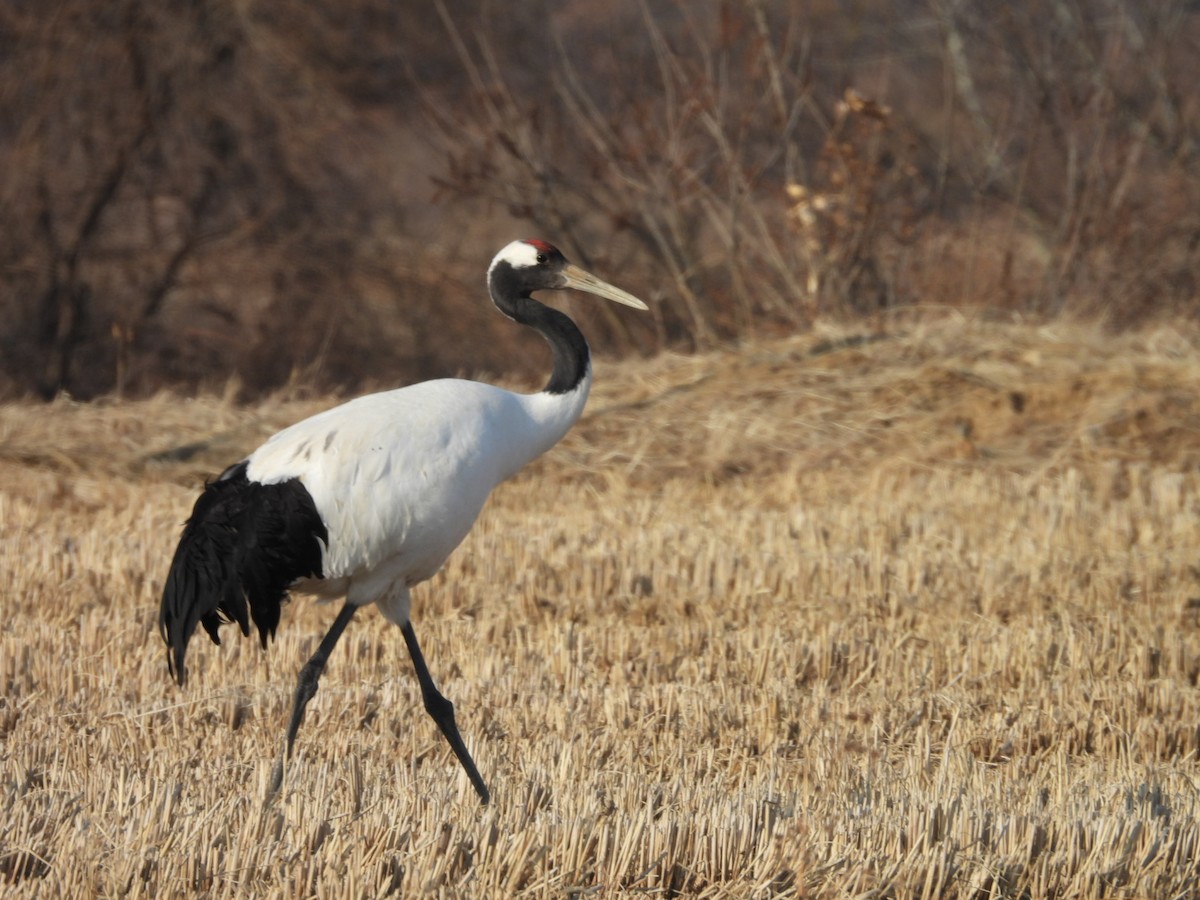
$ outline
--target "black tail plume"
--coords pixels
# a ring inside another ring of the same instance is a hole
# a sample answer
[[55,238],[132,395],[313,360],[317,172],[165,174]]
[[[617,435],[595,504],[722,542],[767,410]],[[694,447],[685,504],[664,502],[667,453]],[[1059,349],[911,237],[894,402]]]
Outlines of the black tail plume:
[[186,679],[185,657],[187,645],[199,622],[218,645],[221,624],[236,622],[245,636],[253,618],[263,647],[275,632],[289,586],[300,578],[322,578],[322,548],[328,541],[328,532],[303,484],[296,479],[269,485],[248,480],[245,460],[226,470],[216,481],[210,482],[197,500],[178,544],[164,588],[160,613],[160,631],[168,649],[168,667],[173,678],[182,686]]

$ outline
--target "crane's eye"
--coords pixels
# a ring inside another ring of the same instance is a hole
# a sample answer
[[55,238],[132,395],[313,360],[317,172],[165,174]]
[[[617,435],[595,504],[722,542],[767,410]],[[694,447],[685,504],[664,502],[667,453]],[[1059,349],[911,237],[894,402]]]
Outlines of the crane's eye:
[[536,261],[539,265],[543,265],[547,263],[549,258],[547,254],[539,252],[536,257]]

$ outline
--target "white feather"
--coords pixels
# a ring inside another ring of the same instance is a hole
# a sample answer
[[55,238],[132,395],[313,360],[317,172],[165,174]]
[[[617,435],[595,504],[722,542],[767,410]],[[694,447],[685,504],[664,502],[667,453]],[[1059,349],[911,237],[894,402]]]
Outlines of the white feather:
[[522,240],[518,240],[510,243],[500,250],[494,258],[488,269],[489,276],[496,265],[502,262],[506,262],[516,268],[531,267],[538,264],[538,255],[543,252],[532,243]]
[[[298,478],[310,494],[329,534],[323,562],[324,580],[299,582],[297,589],[327,597],[345,596],[357,606],[377,601],[386,615],[407,621],[407,588],[434,575],[470,530],[492,489],[559,441],[583,410],[591,383],[590,371],[576,390],[562,395],[516,393],[482,383],[453,379],[437,380],[358,398],[278,432],[249,457],[248,478],[265,484]],[[391,585],[403,586],[402,595],[386,599]]]

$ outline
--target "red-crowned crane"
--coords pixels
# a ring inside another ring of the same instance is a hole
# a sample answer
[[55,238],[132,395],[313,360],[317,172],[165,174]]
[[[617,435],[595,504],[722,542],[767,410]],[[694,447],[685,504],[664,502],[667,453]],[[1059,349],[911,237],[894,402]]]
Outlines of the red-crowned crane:
[[277,793],[303,716],[334,646],[358,608],[375,602],[385,618],[399,626],[411,656],[426,708],[444,735],[485,805],[490,794],[458,731],[451,702],[440,693],[430,675],[410,620],[410,588],[434,575],[471,528],[492,489],[558,442],[582,413],[592,380],[589,348],[571,318],[531,298],[534,290],[573,288],[643,310],[642,301],[569,263],[558,249],[540,240],[510,242],[490,263],[487,282],[492,301],[504,315],[541,333],[553,351],[553,371],[543,391],[527,395],[468,380],[440,379],[358,398],[284,429],[205,486],[185,526],[163,589],[159,628],[167,646],[169,671],[182,687],[186,679],[185,652],[198,623],[219,644],[219,626],[234,621],[248,637],[252,618],[264,648],[279,623],[281,606],[290,590],[328,599],[345,597],[345,602],[313,656],[300,670],[283,758],[275,771],[271,793]]

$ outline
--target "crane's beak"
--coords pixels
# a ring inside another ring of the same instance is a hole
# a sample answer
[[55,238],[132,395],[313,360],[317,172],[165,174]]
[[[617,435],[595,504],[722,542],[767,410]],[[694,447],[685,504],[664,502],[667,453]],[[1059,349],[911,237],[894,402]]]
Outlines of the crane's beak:
[[567,263],[560,272],[563,280],[562,286],[581,290],[637,309],[648,310],[646,304],[632,295],[602,280],[573,264]]

